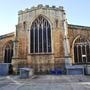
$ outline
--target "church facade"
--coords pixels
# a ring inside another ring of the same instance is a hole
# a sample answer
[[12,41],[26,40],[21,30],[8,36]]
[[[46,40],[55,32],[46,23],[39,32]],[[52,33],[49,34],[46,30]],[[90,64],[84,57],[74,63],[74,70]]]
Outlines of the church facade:
[[21,9],[18,13],[18,22],[16,26],[16,30],[15,32],[0,36],[0,63],[10,63],[12,64],[14,69],[16,69],[22,67],[31,67],[33,68],[35,72],[46,72],[52,69],[59,68],[63,69],[65,66],[70,65],[79,65],[90,64],[90,27],[76,25],[68,24],[67,22],[66,15],[65,11],[62,6],[58,7],[53,6],[51,7],[47,6],[49,5],[44,6],[42,5],[38,5],[37,7],[33,7],[30,9],[28,9],[28,8],[23,11]]

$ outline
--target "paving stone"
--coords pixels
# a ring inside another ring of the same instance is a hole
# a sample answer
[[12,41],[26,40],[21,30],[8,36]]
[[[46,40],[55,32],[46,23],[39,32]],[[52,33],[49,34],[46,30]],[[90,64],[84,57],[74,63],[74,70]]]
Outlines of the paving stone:
[[0,90],[90,90],[90,76],[86,77],[88,76],[52,76],[46,75],[48,76],[37,76],[37,78],[35,79],[30,78],[28,79],[20,79],[17,77],[13,76],[7,77],[9,78],[2,79],[2,82],[0,78]]

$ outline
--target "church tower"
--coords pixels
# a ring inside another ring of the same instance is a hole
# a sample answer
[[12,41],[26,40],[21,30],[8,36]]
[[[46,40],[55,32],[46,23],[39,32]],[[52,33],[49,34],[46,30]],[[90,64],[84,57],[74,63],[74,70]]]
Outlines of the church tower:
[[67,39],[68,30],[67,32],[67,24],[65,16],[65,12],[63,8],[64,7],[56,7],[54,6],[50,7],[47,5],[45,6],[41,5],[36,6],[38,7],[33,7],[30,9],[25,9],[24,11],[20,10],[18,14],[18,24],[16,26],[16,38],[14,46],[14,50],[15,52],[13,58],[13,62],[14,66],[18,67],[25,65],[33,68],[35,72],[45,72],[51,69],[56,68],[64,68],[65,62],[65,53],[68,57],[69,53],[68,55],[69,46],[66,48],[68,48],[66,52],[64,51],[66,50],[65,48],[67,43],[66,43],[63,41]]

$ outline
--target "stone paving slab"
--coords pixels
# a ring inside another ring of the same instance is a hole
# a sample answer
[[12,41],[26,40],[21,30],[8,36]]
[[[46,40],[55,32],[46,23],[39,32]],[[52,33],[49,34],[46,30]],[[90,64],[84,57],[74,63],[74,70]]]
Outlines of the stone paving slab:
[[0,90],[90,90],[90,76],[79,76],[81,75],[77,76],[73,76],[67,75],[69,76],[64,75],[60,76],[44,75],[39,76],[41,75],[37,76],[35,76],[31,78],[27,79],[21,79],[17,76],[8,76],[2,79],[0,79]]
[[10,84],[6,86],[0,88],[0,90],[19,90],[17,89],[21,86],[20,85],[14,84]]
[[18,90],[90,90],[90,86],[77,84],[37,84],[29,85],[31,84],[27,85],[24,85],[18,88]]

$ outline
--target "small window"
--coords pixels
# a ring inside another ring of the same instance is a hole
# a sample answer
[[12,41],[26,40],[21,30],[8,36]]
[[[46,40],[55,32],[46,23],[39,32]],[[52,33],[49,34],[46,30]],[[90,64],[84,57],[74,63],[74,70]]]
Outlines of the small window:
[[55,20],[56,26],[57,29],[58,27],[58,19]]
[[26,22],[24,20],[23,24],[24,30],[26,27]]

